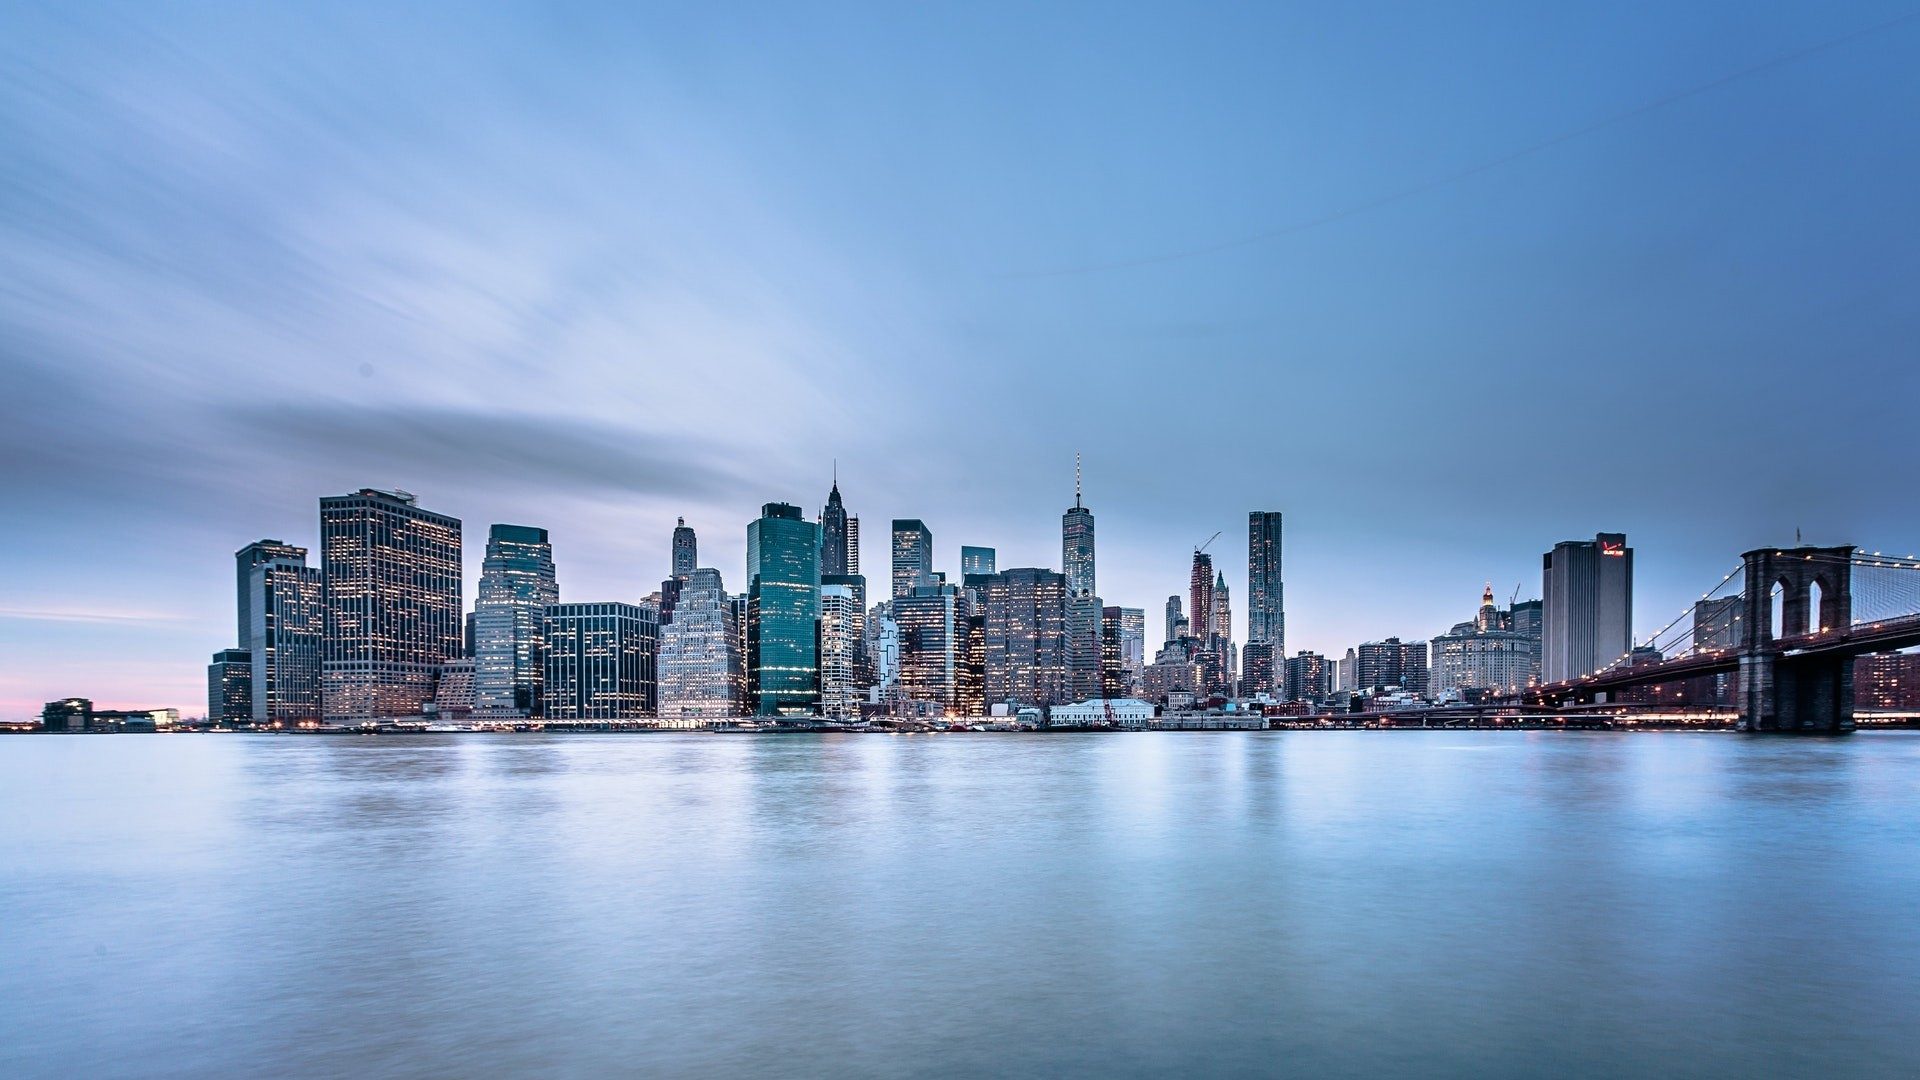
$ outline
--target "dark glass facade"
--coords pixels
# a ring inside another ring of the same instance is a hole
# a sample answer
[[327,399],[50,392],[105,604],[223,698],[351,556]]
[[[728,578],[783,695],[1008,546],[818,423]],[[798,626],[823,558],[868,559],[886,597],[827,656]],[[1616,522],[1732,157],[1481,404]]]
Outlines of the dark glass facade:
[[801,716],[819,713],[819,607],[821,534],[818,524],[805,520],[798,507],[783,503],[765,504],[761,518],[749,524],[747,543],[749,582],[749,691],[757,715]]

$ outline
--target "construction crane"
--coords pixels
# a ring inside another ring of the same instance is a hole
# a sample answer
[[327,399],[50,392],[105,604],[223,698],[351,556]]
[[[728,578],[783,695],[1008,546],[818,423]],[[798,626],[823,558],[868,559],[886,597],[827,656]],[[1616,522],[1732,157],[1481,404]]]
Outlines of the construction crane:
[[1217,531],[1203,543],[1195,547],[1195,554],[1199,554],[1204,553],[1207,547],[1222,534],[1221,531]]

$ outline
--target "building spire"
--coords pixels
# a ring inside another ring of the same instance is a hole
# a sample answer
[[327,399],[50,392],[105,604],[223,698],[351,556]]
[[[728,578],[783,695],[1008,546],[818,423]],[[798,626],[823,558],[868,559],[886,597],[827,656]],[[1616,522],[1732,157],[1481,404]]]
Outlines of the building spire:
[[1081,456],[1080,452],[1076,450],[1075,461],[1075,508],[1082,508],[1082,479]]

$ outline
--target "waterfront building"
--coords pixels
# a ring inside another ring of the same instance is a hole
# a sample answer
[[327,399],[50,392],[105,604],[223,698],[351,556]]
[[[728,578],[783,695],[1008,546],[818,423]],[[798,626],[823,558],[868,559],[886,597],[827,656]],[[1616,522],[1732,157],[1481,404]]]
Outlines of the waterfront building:
[[470,658],[460,658],[441,665],[437,678],[432,711],[433,716],[442,723],[463,724],[473,719],[476,706],[476,662]]
[[1269,642],[1249,640],[1241,650],[1241,667],[1240,694],[1245,697],[1254,697],[1277,694],[1285,680],[1275,680],[1274,673],[1279,667],[1273,655],[1274,646]]
[[[1254,511],[1249,514],[1249,546],[1248,641],[1272,644],[1271,655],[1278,661],[1286,657],[1284,603],[1282,513]],[[1264,677],[1272,681],[1275,672],[1267,672]]]
[[710,568],[697,568],[688,575],[674,621],[661,627],[657,674],[657,716],[670,720],[718,720],[745,714],[745,670],[734,606],[724,589],[720,571]]
[[1110,723],[1120,727],[1145,727],[1153,720],[1154,706],[1150,703],[1136,698],[1120,697],[1109,699],[1091,699],[1056,706],[1049,710],[1048,727],[1091,727]]
[[92,699],[68,698],[45,703],[41,716],[41,730],[47,732],[78,732],[90,730],[93,726],[94,712]]
[[749,618],[748,688],[755,714],[770,716],[805,716],[819,713],[820,695],[818,651],[821,541],[819,524],[805,520],[799,508],[787,503],[767,503],[760,518],[749,524],[747,542]]
[[968,678],[964,672],[968,657],[968,624],[972,614],[965,593],[957,586],[941,583],[922,585],[892,602],[893,619],[897,623],[900,661],[899,690],[904,700],[929,703],[951,716],[962,712],[962,689]]
[[1920,710],[1920,653],[1877,653],[1858,656],[1855,660],[1853,682],[1856,710],[1913,713]]
[[474,710],[482,719],[502,719],[538,715],[544,668],[542,625],[546,608],[560,602],[555,567],[547,529],[497,523],[490,528],[474,609]]
[[546,644],[543,701],[546,722],[627,721],[653,716],[649,703],[657,700],[657,664],[660,629],[654,612],[633,604],[606,602],[557,604],[545,609],[542,634]]
[[1543,556],[1543,680],[1550,683],[1574,679],[1603,669],[1629,655],[1633,647],[1631,621],[1633,550],[1627,546],[1625,534],[1601,533],[1592,541],[1561,542]]
[[256,724],[289,726],[322,719],[324,714],[323,685],[327,614],[323,570],[306,565],[306,550],[292,547],[289,551],[254,563],[249,569],[248,599],[249,631],[243,642],[250,659],[250,720]]
[[306,548],[273,539],[262,539],[247,545],[235,552],[236,570],[236,646],[246,647],[252,627],[252,610],[253,596],[250,588],[252,567],[271,561],[294,562],[304,567],[309,553]]
[[861,666],[863,613],[860,599],[850,585],[823,582],[820,592],[820,657],[821,715],[831,719],[857,718],[859,714],[860,689],[857,676]]
[[961,546],[961,561],[963,580],[970,577],[991,575],[997,571],[997,554],[995,548],[978,546]]
[[892,526],[891,569],[892,598],[897,599],[910,593],[915,587],[930,583],[933,572],[933,539],[930,531],[920,519],[893,519]]
[[1092,512],[1083,505],[1079,455],[1076,453],[1075,504],[1064,513],[1062,520],[1062,565],[1069,596],[1090,595],[1096,593],[1095,576],[1095,521]]
[[460,520],[420,508],[412,494],[367,488],[351,494],[320,499],[325,611],[325,635],[322,680],[322,715],[331,723],[419,716],[433,697],[435,677],[441,664],[464,655]]
[[983,587],[984,603],[985,694],[987,702],[1047,706],[1072,700],[1068,671],[1067,596],[1064,575],[1041,568],[1012,568],[988,577]]
[[251,689],[252,667],[250,653],[244,649],[226,649],[214,653],[208,668],[208,694],[207,721],[214,724],[250,723],[252,719],[252,698]]
[[821,572],[823,578],[860,575],[859,554],[859,518],[846,512],[837,484],[836,476],[825,506],[821,512],[819,520],[822,535]]
[[1474,621],[1456,624],[1449,632],[1436,636],[1430,644],[1432,666],[1431,689],[1437,696],[1467,696],[1470,691],[1490,691],[1503,695],[1516,695],[1534,680],[1535,639],[1511,630],[1510,614],[1495,607],[1490,583],[1486,588]]
[[1280,694],[1288,701],[1318,701],[1329,694],[1330,665],[1326,657],[1310,651],[1302,650],[1284,662],[1285,670],[1284,683]]

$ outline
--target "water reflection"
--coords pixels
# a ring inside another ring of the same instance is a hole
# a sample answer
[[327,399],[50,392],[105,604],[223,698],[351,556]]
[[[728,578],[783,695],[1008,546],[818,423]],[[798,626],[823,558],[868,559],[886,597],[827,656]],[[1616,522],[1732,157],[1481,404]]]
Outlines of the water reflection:
[[1920,939],[1906,913],[1919,889],[1920,740],[1890,734],[1808,743],[1702,735],[1579,735],[1355,732],[1096,736],[791,737],[635,736],[20,738],[0,746],[0,782],[13,828],[0,833],[0,1075],[771,1074],[1298,1072],[1313,1075],[1910,1075],[1920,1064],[1907,1030],[1920,986]]

